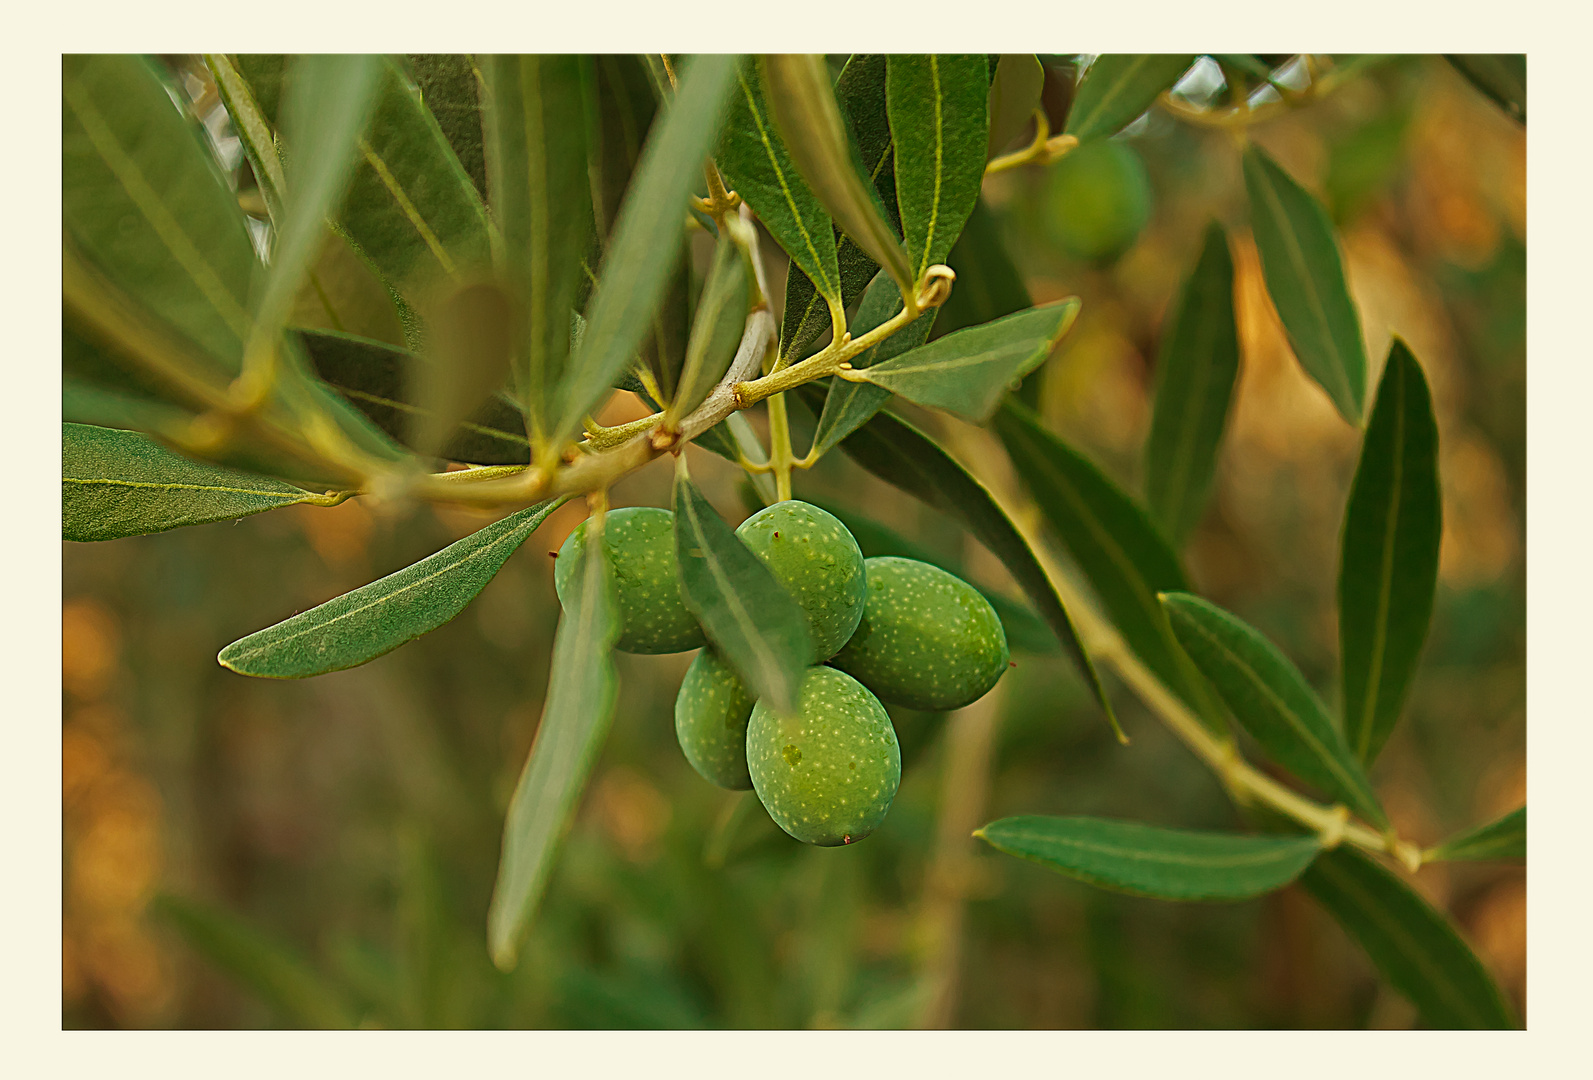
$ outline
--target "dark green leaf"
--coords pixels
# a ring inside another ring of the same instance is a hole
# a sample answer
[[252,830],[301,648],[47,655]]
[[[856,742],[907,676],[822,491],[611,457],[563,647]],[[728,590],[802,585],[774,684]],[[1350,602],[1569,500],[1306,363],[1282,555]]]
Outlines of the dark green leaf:
[[990,120],[986,157],[992,159],[1023,133],[1032,120],[1035,110],[1039,108],[1045,75],[1043,67],[1035,54],[1009,54],[1000,57],[990,88],[989,114]]
[[162,79],[147,60],[127,55],[67,55],[62,57],[62,211],[64,232],[102,275],[140,306],[160,312],[164,321],[191,340],[227,374],[237,372],[252,323],[249,314],[250,285],[259,263],[242,214],[196,124],[177,109]]
[[1010,400],[997,416],[995,427],[1016,470],[1053,531],[1066,546],[1128,645],[1170,690],[1183,699],[1216,731],[1224,726],[1218,706],[1180,650],[1158,602],[1157,592],[1184,590],[1186,579],[1178,560],[1141,507],[1077,451],[1043,428],[1032,414]]
[[611,232],[657,111],[657,100],[644,64],[635,55],[608,55],[595,56],[597,119],[596,136],[588,139],[589,169],[592,179],[594,217],[600,240],[605,244]]
[[[339,219],[340,227],[388,283],[411,307],[418,307],[428,288],[487,264],[491,243],[487,213],[478,192],[435,119],[397,61],[388,58],[374,116],[360,147],[361,156]],[[290,159],[296,148],[283,142]]]
[[1446,54],[1446,58],[1470,83],[1507,113],[1525,126],[1527,116],[1527,91],[1526,56],[1522,54]]
[[349,1029],[359,1020],[341,989],[328,983],[297,949],[257,926],[219,907],[166,894],[156,898],[152,909],[176,929],[189,946],[217,968],[247,987],[291,1026],[315,1029]]
[[812,657],[806,615],[769,569],[722,520],[685,474],[683,457],[674,483],[675,542],[683,597],[710,640],[758,699],[765,699],[779,712],[794,713],[799,683]]
[[599,542],[588,543],[567,595],[552,654],[547,695],[532,749],[512,798],[505,823],[502,856],[488,916],[489,947],[495,964],[502,970],[512,970],[553,865],[554,859],[610,727],[617,687],[611,649],[619,633],[613,577]]
[[[416,418],[427,411],[412,403],[413,392],[407,383],[425,360],[385,344],[345,334],[304,330],[298,334],[319,376],[393,438],[405,441],[413,433]],[[530,459],[528,441],[520,412],[504,398],[495,396],[461,424],[441,453],[444,458],[481,465],[526,464]]]
[[1215,221],[1207,229],[1204,247],[1163,333],[1156,368],[1153,416],[1145,453],[1145,489],[1147,506],[1174,545],[1181,547],[1203,515],[1238,371],[1239,350],[1233,298],[1234,268],[1225,233]]
[[681,77],[680,88],[660,125],[651,134],[617,222],[587,314],[587,327],[561,388],[558,426],[551,432],[550,443],[561,446],[580,428],[583,418],[605,397],[616,378],[630,365],[649,330],[684,241],[684,210],[715,134],[723,105],[735,79],[736,56],[710,53],[693,58]]
[[[814,433],[810,457],[819,458],[873,416],[890,398],[891,392],[883,387],[836,378],[832,380]],[[900,294],[887,274],[880,273],[865,293],[849,330],[857,339],[893,317],[903,308]],[[931,309],[881,342],[871,347],[851,361],[853,368],[862,369],[914,350],[923,344],[936,320],[937,309]]]
[[896,190],[904,237],[916,280],[930,266],[944,262],[977,200],[983,178],[989,130],[989,66],[984,54],[942,54],[912,55],[892,54],[888,59],[887,90],[890,124],[894,139]]
[[515,382],[526,407],[529,428],[536,443],[559,425],[553,391],[563,374],[570,349],[569,313],[574,307],[592,227],[585,124],[570,122],[585,112],[586,59],[568,54],[483,57],[489,175],[493,210],[504,239],[506,269],[516,294],[523,297],[526,332],[515,356]]
[[190,460],[139,433],[74,423],[62,423],[62,535],[66,541],[99,541],[242,517],[298,502],[330,502],[326,496],[316,495],[279,480]]
[[1438,434],[1430,394],[1421,368],[1404,343],[1396,339],[1387,358],[1346,510],[1338,582],[1339,624],[1345,739],[1361,761],[1369,766],[1390,735],[1402,711],[1428,630],[1437,581],[1442,511],[1438,464]]
[[[895,235],[900,232],[893,167],[893,145],[890,134],[885,93],[886,57],[880,54],[850,56],[833,89],[846,122],[861,172],[878,198]],[[809,278],[794,265],[788,273],[781,333],[780,356],[788,363],[798,360],[811,343],[831,327],[830,312]],[[843,306],[851,308],[875,277],[880,266],[850,237],[837,230],[837,251]]]
[[[269,117],[256,99],[253,89],[239,67],[239,60],[222,54],[208,54],[204,58],[214,80],[218,95],[231,119],[233,127],[249,162],[259,191],[273,221],[280,221],[282,193],[286,187],[275,138],[274,101],[272,113]],[[275,71],[274,92],[280,93],[281,69],[285,57],[273,57]],[[267,77],[257,70],[256,74],[262,81]]]
[[[891,413],[881,411],[840,444],[843,451],[866,470],[905,491],[957,521],[1001,561],[1073,658],[1092,693],[1115,725],[1115,716],[1094,666],[1079,639],[1066,610],[1033,552],[987,490],[929,437]],[[798,389],[805,402],[817,412],[820,391],[812,384]]]
[[485,587],[507,559],[564,499],[557,499],[518,511],[399,571],[230,644],[217,655],[220,664],[243,675],[271,678],[301,678],[357,666],[376,658],[450,621]]
[[1448,921],[1395,875],[1362,854],[1343,847],[1322,854],[1301,877],[1301,884],[1330,913],[1361,946],[1389,983],[1418,1007],[1425,1021],[1433,1027],[1447,1029],[1511,1029],[1518,1025],[1488,971]]
[[288,56],[281,54],[238,54],[232,57],[237,70],[248,86],[250,93],[267,125],[274,130],[278,123],[278,111]]
[[754,210],[765,227],[819,291],[834,311],[843,306],[833,227],[830,216],[799,173],[769,111],[757,62],[751,59],[741,65],[722,134],[714,157],[727,185],[737,191]]
[[1321,204],[1260,149],[1251,144],[1244,152],[1243,168],[1252,216],[1252,227],[1268,291],[1295,352],[1306,372],[1323,387],[1342,415],[1352,423],[1360,423],[1364,406],[1366,362],[1358,314],[1350,297],[1330,218]]
[[869,381],[922,406],[942,409],[975,423],[988,422],[1007,390],[1048,358],[1077,315],[1078,299],[1070,298],[1003,317],[992,322],[956,331],[921,347],[878,362],[861,372]]
[[727,371],[737,351],[747,319],[749,270],[738,246],[725,234],[718,239],[715,255],[699,301],[676,394],[668,412],[672,419],[689,415]]
[[1241,900],[1279,889],[1300,875],[1321,849],[1315,837],[1273,837],[1164,828],[1134,822],[1083,817],[1022,816],[1000,819],[974,833],[999,851],[1040,864],[1094,885],[1134,894],[1173,900]]
[[477,69],[477,57],[461,54],[411,54],[406,57],[414,81],[421,93],[422,101],[436,119],[443,134],[482,199],[487,199],[487,174],[482,106],[482,73]]
[[1108,54],[1098,56],[1085,73],[1077,89],[1064,130],[1082,142],[1115,134],[1134,121],[1153,105],[1160,94],[1173,86],[1195,60],[1194,55],[1172,54]]
[[1524,806],[1493,822],[1468,831],[1450,839],[1428,853],[1426,858],[1431,861],[1467,861],[1525,859],[1527,854],[1526,819],[1526,807]]
[[[823,500],[808,499],[815,505],[829,512],[843,523],[856,540],[865,558],[897,556],[929,563],[967,580],[966,570],[958,560],[934,554],[886,526]],[[1058,652],[1059,646],[1055,635],[1043,620],[1027,605],[970,581],[992,606],[1002,623],[1009,645],[1013,650],[1046,655]]]
[[1197,667],[1211,681],[1236,718],[1270,756],[1303,779],[1320,787],[1380,829],[1389,822],[1361,767],[1323,705],[1294,664],[1256,630],[1212,603],[1186,593],[1168,593],[1161,598],[1176,636]]

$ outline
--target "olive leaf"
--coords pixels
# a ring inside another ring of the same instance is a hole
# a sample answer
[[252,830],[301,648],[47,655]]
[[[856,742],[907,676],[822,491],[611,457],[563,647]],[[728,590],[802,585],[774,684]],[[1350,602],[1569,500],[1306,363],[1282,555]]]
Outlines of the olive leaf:
[[1021,816],[1000,819],[975,831],[974,835],[1004,853],[1031,861],[1093,885],[1133,894],[1172,900],[1240,900],[1267,893],[1287,885],[1305,871],[1322,848],[1316,837],[1272,837],[1157,827],[1135,822],[1082,817]]
[[722,235],[717,243],[714,259],[700,297],[678,386],[666,414],[669,421],[687,415],[696,408],[728,370],[740,343],[747,316],[750,271],[739,247],[728,235]]
[[[502,857],[488,913],[489,949],[499,970],[512,970],[552,869],[557,852],[610,727],[617,687],[612,650],[620,630],[614,582],[601,542],[587,543],[571,578],[551,657],[548,690],[530,754],[511,799],[504,827]],[[600,542],[600,532],[594,528],[592,539]]]
[[1526,807],[1522,806],[1495,821],[1465,832],[1448,840],[1426,853],[1425,858],[1430,861],[1465,861],[1526,859]]
[[437,121],[440,130],[482,199],[487,200],[488,185],[483,114],[483,75],[476,56],[463,54],[408,54],[405,58],[412,78],[426,107]]
[[1437,583],[1442,520],[1442,502],[1438,469],[1438,433],[1430,394],[1421,368],[1404,343],[1396,338],[1387,358],[1345,513],[1338,584],[1339,628],[1345,739],[1361,761],[1370,765],[1398,722],[1428,630]]
[[1522,54],[1446,54],[1445,59],[1477,89],[1525,127],[1527,116],[1527,89],[1526,56]]
[[1070,109],[1064,131],[1083,142],[1112,135],[1126,127],[1153,105],[1161,93],[1174,85],[1195,60],[1194,55],[1174,54],[1105,54],[1097,57],[1084,74]]
[[1214,222],[1207,229],[1204,246],[1164,330],[1156,364],[1153,416],[1145,450],[1145,492],[1147,505],[1173,544],[1180,547],[1203,515],[1238,372],[1239,349],[1233,299],[1234,267],[1222,226]]
[[1029,124],[1040,105],[1045,76],[1044,68],[1036,54],[1010,54],[1000,56],[989,90],[989,133],[986,154],[987,158],[993,158],[1017,138]]
[[565,499],[559,498],[518,511],[403,569],[234,642],[220,651],[217,662],[240,674],[268,678],[302,678],[350,668],[368,662],[451,621],[487,585],[508,558]]

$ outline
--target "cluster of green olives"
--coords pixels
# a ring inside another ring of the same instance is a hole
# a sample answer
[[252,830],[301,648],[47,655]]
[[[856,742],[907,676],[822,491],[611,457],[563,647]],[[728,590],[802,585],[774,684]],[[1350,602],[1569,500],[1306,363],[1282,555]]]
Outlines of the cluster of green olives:
[[[888,556],[865,559],[853,535],[831,514],[806,502],[786,500],[752,514],[735,532],[797,601],[807,616],[813,651],[794,715],[784,715],[751,696],[738,674],[712,645],[683,599],[678,580],[671,511],[631,506],[607,514],[603,542],[616,582],[621,629],[616,648],[633,653],[667,653],[702,648],[683,677],[675,707],[676,733],[683,753],[700,775],[726,789],[752,789],[775,822],[796,839],[822,846],[846,845],[867,836],[883,821],[899,785],[901,766],[897,736],[882,701],[923,710],[952,710],[974,702],[994,686],[1009,664],[1004,628],[988,601],[972,586],[938,567],[916,560]],[[562,601],[585,541],[585,522],[569,535],[555,564],[555,585]]]

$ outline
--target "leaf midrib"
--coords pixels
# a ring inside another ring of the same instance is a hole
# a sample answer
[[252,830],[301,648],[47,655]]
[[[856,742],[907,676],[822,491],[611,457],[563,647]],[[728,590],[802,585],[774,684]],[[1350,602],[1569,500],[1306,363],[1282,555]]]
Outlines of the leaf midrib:
[[1376,709],[1380,694],[1387,640],[1389,611],[1391,600],[1396,534],[1399,526],[1404,475],[1405,435],[1405,368],[1397,356],[1390,361],[1400,365],[1395,373],[1394,400],[1390,403],[1396,408],[1390,497],[1380,557],[1377,601],[1373,632],[1373,643],[1362,710],[1357,730],[1357,754],[1364,762],[1370,754],[1372,735],[1378,720]]
[[135,481],[116,478],[94,478],[62,477],[62,482],[87,486],[109,486],[170,491],[192,491],[223,494],[241,494],[282,501],[295,502],[311,497],[311,493],[300,490],[290,491],[231,487],[227,486],[174,482]]
[[[1303,843],[1290,847],[1279,846],[1248,853],[1235,853],[1225,856],[1203,856],[1162,851],[1156,852],[1075,838],[1063,838],[1027,832],[1007,834],[997,846],[1022,841],[1033,843],[1041,842],[1083,852],[1105,855],[1124,860],[1160,865],[1189,866],[1210,869],[1227,869],[1284,863],[1300,854],[1309,845]],[[1037,848],[1031,848],[1026,854],[1044,856]]]

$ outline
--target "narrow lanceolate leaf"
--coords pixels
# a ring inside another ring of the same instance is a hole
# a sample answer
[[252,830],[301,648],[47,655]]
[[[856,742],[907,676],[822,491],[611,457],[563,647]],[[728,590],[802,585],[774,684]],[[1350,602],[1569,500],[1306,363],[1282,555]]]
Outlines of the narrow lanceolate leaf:
[[1292,662],[1256,630],[1212,603],[1186,593],[1170,593],[1161,597],[1175,634],[1194,663],[1211,682],[1239,722],[1274,759],[1306,781],[1315,784],[1378,827],[1387,827],[1387,818],[1361,766],[1334,725],[1324,705]]
[[[393,289],[412,306],[418,305],[430,287],[486,264],[491,246],[489,221],[479,193],[436,120],[396,59],[384,60],[383,83],[371,123],[359,145],[359,159],[338,224]],[[283,140],[290,160],[296,149]]]
[[[873,416],[890,399],[891,391],[867,382],[855,382],[837,378],[832,380],[814,433],[811,454],[815,459],[826,453]],[[865,293],[849,330],[855,340],[897,315],[903,307],[899,292],[887,274],[879,273]],[[914,350],[923,344],[935,322],[938,309],[932,309],[853,359],[852,367],[864,369]]]
[[813,54],[785,54],[764,56],[761,63],[772,114],[798,170],[835,222],[868,257],[888,271],[903,293],[910,296],[915,278],[907,251],[903,248],[874,189],[865,183],[865,166],[851,142],[823,56]]
[[685,475],[683,456],[674,484],[675,543],[683,596],[688,607],[701,623],[709,639],[741,677],[756,698],[767,700],[777,711],[794,712],[798,685],[812,655],[805,614],[765,564],[741,541]]
[[1032,861],[1099,887],[1170,900],[1242,900],[1275,890],[1298,878],[1321,850],[1315,837],[1273,837],[1156,827],[1135,822],[1084,817],[1025,816],[1000,819],[973,834],[1007,854]]
[[1070,110],[1064,131],[1082,142],[1113,135],[1134,121],[1153,105],[1160,94],[1173,86],[1194,61],[1194,55],[1170,54],[1108,54],[1097,57],[1083,76]]
[[488,915],[489,946],[494,962],[502,970],[512,969],[580,797],[611,725],[616,688],[612,649],[619,632],[613,580],[600,543],[588,543],[564,606],[552,653],[548,691],[531,752],[508,808],[498,875]]
[[461,54],[409,54],[405,58],[424,104],[434,117],[460,164],[483,199],[488,198],[482,94],[482,77],[476,56]]
[[146,59],[125,55],[67,55],[62,58],[62,218],[65,234],[102,275],[144,308],[159,311],[164,322],[189,339],[225,373],[236,373],[251,326],[248,299],[258,260],[242,214],[197,125],[177,109],[161,77]]
[[515,381],[525,406],[533,439],[539,439],[558,424],[551,392],[563,374],[570,348],[569,313],[574,307],[591,230],[586,124],[574,121],[585,114],[586,58],[564,55],[495,55],[481,60],[486,94],[487,165],[492,204],[504,241],[505,271],[515,293],[523,298],[525,330],[515,356]]
[[178,931],[184,941],[207,961],[254,993],[260,1000],[272,1008],[288,1026],[316,1029],[349,1029],[359,1020],[344,991],[328,982],[294,946],[246,920],[219,907],[167,894],[156,897],[152,909]]
[[860,373],[870,382],[925,407],[940,408],[977,424],[988,421],[1009,389],[1048,358],[1077,315],[1078,299],[1069,298],[951,333],[917,349],[877,362]]
[[[413,376],[430,361],[386,344],[342,333],[302,330],[297,333],[317,375],[394,440],[409,441],[429,409],[417,405]],[[495,395],[457,426],[438,455],[447,459],[481,465],[527,464],[530,460],[529,445],[521,412],[503,396]]]
[[1527,95],[1526,56],[1522,54],[1446,54],[1446,59],[1477,89],[1524,126],[1527,118]]
[[727,235],[720,235],[714,258],[698,304],[675,397],[666,411],[670,420],[689,415],[727,371],[737,351],[746,321],[748,304],[748,268],[738,245]]
[[[856,153],[858,166],[867,186],[878,199],[893,236],[900,233],[895,191],[893,145],[890,133],[886,99],[886,57],[881,54],[851,55],[836,82],[834,91]],[[788,363],[797,361],[820,335],[832,326],[828,306],[801,268],[793,266],[788,274],[781,331],[780,356]],[[880,266],[848,235],[836,229],[837,253],[843,307],[851,308],[877,274]]]
[[840,277],[832,219],[797,169],[770,112],[757,60],[748,60],[739,68],[724,129],[714,156],[727,185],[739,193],[794,262],[803,271],[832,309],[842,306]]
[[1395,340],[1388,357],[1366,433],[1345,516],[1338,585],[1339,623],[1345,739],[1361,761],[1371,764],[1391,733],[1406,701],[1429,624],[1436,589],[1442,521],[1437,429],[1430,394],[1420,366],[1402,341]]
[[[828,502],[811,500],[841,521],[856,540],[865,558],[897,556],[929,563],[966,580],[969,576],[960,561],[933,553],[884,525]],[[968,580],[991,604],[1001,622],[1009,645],[1013,650],[1048,655],[1060,651],[1057,639],[1044,621],[1029,606]]]
[[234,130],[250,163],[259,190],[273,221],[280,220],[282,194],[286,185],[281,161],[277,150],[274,121],[266,116],[234,59],[222,54],[206,54],[204,60],[213,78],[219,96],[232,122]]
[[382,75],[381,59],[367,55],[307,54],[294,60],[282,105],[282,139],[296,149],[284,167],[286,189],[280,193],[282,211],[271,252],[271,260],[256,307],[255,336],[250,348],[272,348],[322,247],[327,217],[335,213],[347,187],[358,155],[358,144],[370,116]]
[[1428,861],[1474,861],[1526,859],[1526,807],[1524,806],[1495,821],[1453,837],[1425,855]]
[[684,210],[713,140],[725,100],[735,81],[736,56],[713,54],[694,57],[682,74],[679,88],[664,117],[649,137],[603,261],[598,283],[586,314],[586,329],[561,386],[558,420],[549,440],[554,445],[565,444],[632,361],[652,325],[652,317],[664,295],[684,239]]
[[998,414],[995,427],[1017,472],[1056,536],[1062,541],[1100,599],[1114,624],[1129,646],[1170,690],[1178,695],[1214,728],[1222,728],[1220,709],[1179,648],[1157,599],[1158,592],[1186,589],[1188,584],[1176,555],[1161,536],[1143,509],[1080,453],[1043,428],[1033,414],[1010,400]]
[[1348,291],[1339,251],[1326,208],[1254,144],[1244,151],[1243,170],[1252,216],[1252,226],[1267,288],[1293,349],[1308,374],[1319,383],[1348,422],[1359,424],[1363,413],[1366,364],[1359,318]]
[[[842,451],[868,471],[912,495],[961,524],[1003,564],[1076,663],[1089,688],[1115,725],[1115,716],[1090,657],[1083,646],[1065,608],[1034,553],[988,491],[930,437],[889,412],[880,412],[841,443]],[[820,408],[820,390],[810,384],[797,391],[815,412]]]
[[1301,884],[1357,941],[1389,984],[1415,1004],[1427,1025],[1443,1029],[1511,1029],[1518,1025],[1491,975],[1448,920],[1395,875],[1359,852],[1343,847],[1322,854],[1301,877]]
[[67,541],[105,540],[242,517],[298,502],[331,503],[336,498],[313,494],[279,480],[190,460],[139,433],[74,423],[62,423],[62,536]]
[[1234,264],[1222,229],[1215,221],[1208,227],[1203,250],[1163,333],[1156,370],[1152,424],[1145,451],[1145,490],[1148,507],[1170,541],[1180,548],[1203,515],[1238,371],[1239,351],[1233,300]]
[[990,86],[988,60],[983,54],[929,54],[925,55],[891,55],[888,59],[887,92],[891,130],[894,136],[896,188],[905,242],[917,280],[929,266],[944,262],[977,201],[983,177],[989,131],[988,96]]
[[1045,76],[1043,66],[1035,54],[1011,54],[1001,56],[990,86],[989,112],[990,120],[986,157],[994,158],[1023,133],[1032,120],[1035,110],[1039,109]]
[[451,621],[485,586],[518,547],[564,499],[531,506],[492,524],[406,568],[230,644],[217,655],[220,664],[243,675],[271,678],[301,678],[359,666]]
[[588,137],[589,168],[594,218],[600,249],[607,242],[659,106],[644,63],[634,55],[607,54],[594,57],[596,120],[596,132]]

